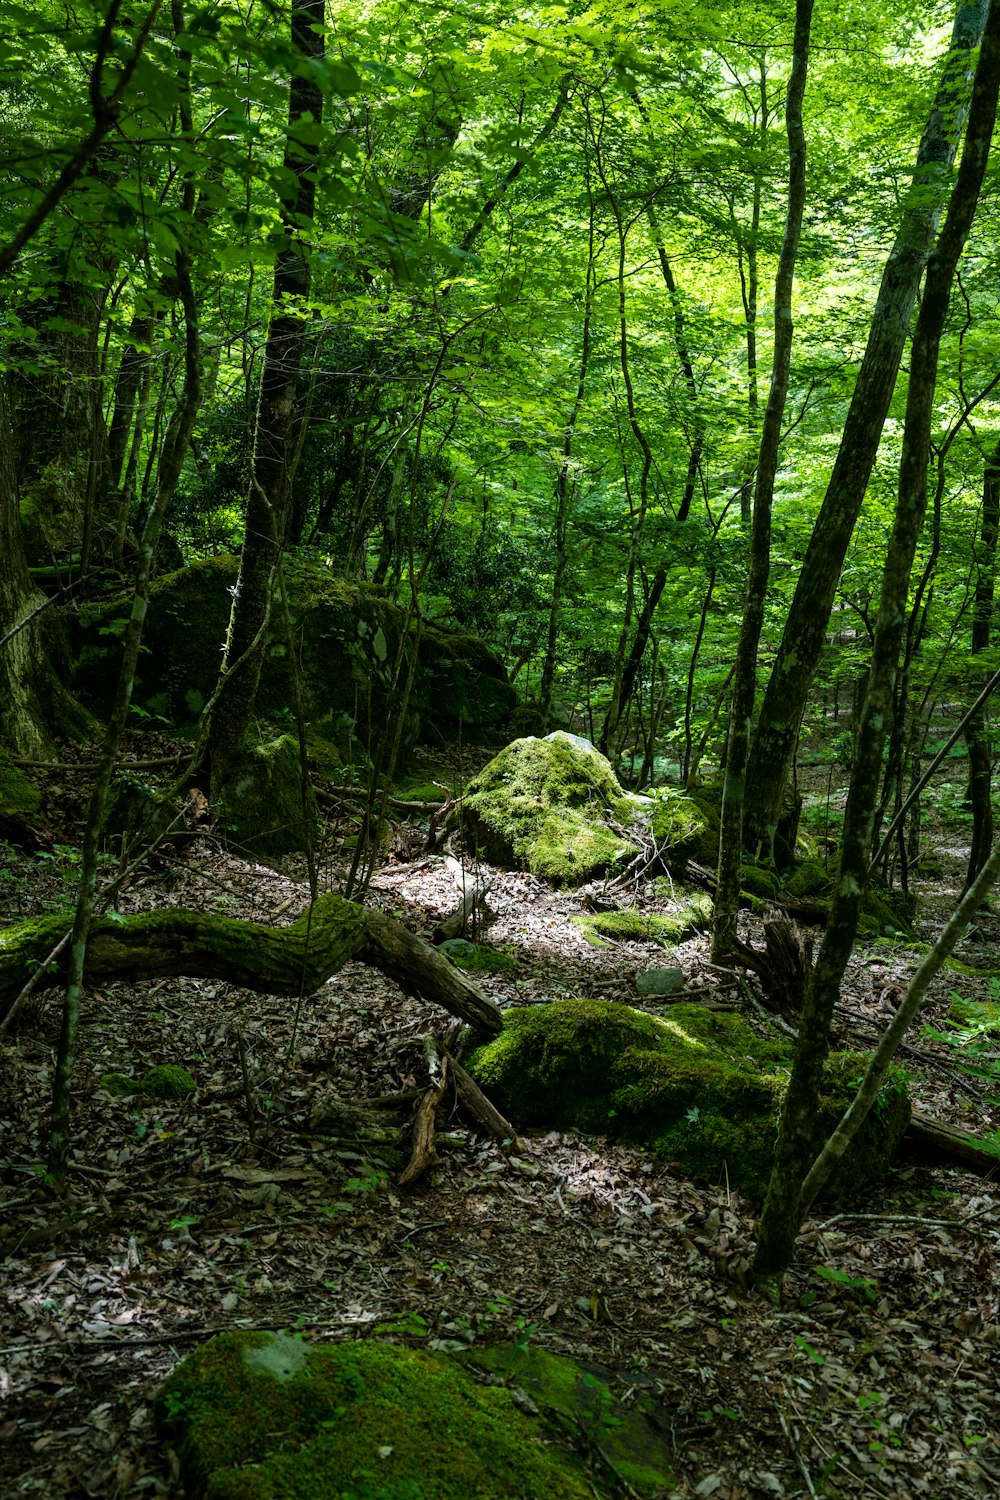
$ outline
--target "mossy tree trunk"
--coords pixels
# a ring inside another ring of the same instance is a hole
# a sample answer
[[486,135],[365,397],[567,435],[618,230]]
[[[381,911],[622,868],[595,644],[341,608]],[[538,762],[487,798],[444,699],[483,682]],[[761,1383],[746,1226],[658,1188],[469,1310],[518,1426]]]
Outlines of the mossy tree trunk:
[[12,440],[5,403],[0,396],[0,718],[5,743],[23,757],[49,759],[54,754],[53,735],[83,734],[90,726],[90,719],[67,693],[50,657],[46,598],[35,588],[29,575],[22,541],[17,482]]
[[[355,958],[380,970],[405,990],[434,1002],[487,1036],[498,1034],[502,1028],[501,1012],[459,969],[395,920],[332,894],[318,899],[291,927],[277,928],[187,909],[167,909],[118,920],[95,918],[90,927],[83,970],[85,983],[136,982],[160,977],[183,976],[220,979],[256,992],[294,997],[315,992],[348,962]],[[5,1014],[33,968],[45,962],[66,930],[65,918],[52,916],[6,928],[0,936],[0,1015]],[[41,977],[36,988],[53,988],[64,982],[69,962],[67,949]]]
[[736,935],[742,859],[745,780],[756,688],[756,661],[764,617],[769,570],[772,501],[790,372],[793,337],[792,291],[806,195],[806,144],[801,113],[807,75],[813,0],[797,0],[792,56],[792,71],[786,98],[786,129],[788,148],[788,191],[785,228],[775,283],[773,367],[756,468],[748,575],[732,693],[721,815],[720,846],[711,960],[719,965],[729,961]]
[[868,871],[872,828],[877,804],[885,736],[891,717],[896,668],[905,625],[910,576],[927,505],[927,475],[939,350],[954,276],[978,204],[995,123],[1000,72],[1000,4],[990,8],[978,59],[964,147],[945,222],[928,266],[920,312],[914,333],[895,516],[884,569],[871,661],[845,815],[838,880],[827,928],[807,994],[780,1126],[773,1171],[760,1223],[752,1273],[759,1285],[776,1297],[792,1257],[803,1211],[803,1186],[834,1007],[855,937]]
[[296,388],[308,326],[302,306],[311,289],[311,266],[306,238],[313,224],[318,162],[317,134],[322,121],[323,97],[312,64],[320,64],[325,54],[324,0],[296,0],[291,13],[291,41],[305,66],[293,74],[290,85],[283,179],[293,185],[283,203],[284,239],[274,270],[272,311],[264,352],[255,431],[253,464],[239,577],[234,597],[223,670],[223,690],[210,720],[209,747],[212,786],[220,786],[251,722],[264,654],[273,578],[285,535],[296,427]]
[[988,0],[960,0],[942,77],[919,147],[912,185],[903,208],[902,221],[884,270],[867,345],[831,475],[801,570],[753,738],[747,772],[744,837],[748,846],[769,850],[775,835],[809,687],[821,654],[844,560],[868,485],[892,395],[918,289],[950,182],[950,171],[967,113],[971,72],[988,9]]

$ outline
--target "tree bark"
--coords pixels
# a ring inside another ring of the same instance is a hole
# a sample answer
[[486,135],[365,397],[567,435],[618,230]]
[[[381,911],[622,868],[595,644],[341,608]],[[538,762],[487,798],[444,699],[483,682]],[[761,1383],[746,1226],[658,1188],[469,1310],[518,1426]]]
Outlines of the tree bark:
[[776,1298],[790,1262],[807,1199],[803,1186],[833,1011],[854,942],[866,881],[886,730],[890,720],[896,668],[905,625],[910,575],[927,504],[927,476],[939,347],[946,319],[953,277],[978,204],[994,129],[1000,80],[1000,4],[990,8],[977,64],[963,154],[942,231],[928,266],[923,298],[914,336],[895,516],[886,559],[871,662],[845,816],[838,881],[827,927],[807,996],[780,1125],[774,1166],[760,1223],[752,1273],[758,1284]]
[[743,846],[743,819],[746,773],[756,689],[756,662],[764,618],[770,559],[771,514],[783,419],[790,375],[793,338],[792,292],[794,274],[806,198],[806,144],[802,118],[802,106],[807,76],[813,0],[797,0],[791,72],[786,99],[786,128],[788,148],[788,191],[785,229],[775,281],[773,366],[756,467],[748,575],[732,694],[721,815],[719,864],[711,956],[715,964],[726,964],[731,954],[737,926]]
[[834,466],[805,557],[755,731],[747,771],[744,838],[749,848],[771,849],[808,691],[820,657],[843,563],[869,481],[893,391],[920,279],[927,261],[950,180],[950,171],[968,110],[969,78],[988,9],[988,0],[960,1],[942,78],[919,148],[915,171],[899,231],[885,267],[868,340]]
[[[297,73],[291,79],[284,165],[296,188],[283,205],[284,242],[275,264],[272,313],[264,353],[255,434],[253,467],[239,577],[234,598],[223,669],[223,691],[211,719],[209,746],[212,785],[219,786],[251,722],[263,659],[273,575],[283,542],[289,502],[288,478],[295,430],[296,389],[307,327],[301,303],[310,295],[311,269],[305,238],[314,216],[318,155],[313,128],[321,123],[323,99],[314,71],[304,76]],[[292,42],[304,62],[320,62],[324,55],[324,0],[296,0],[291,17]],[[307,126],[304,140],[296,132]]]
[[[971,649],[974,656],[989,650],[995,591],[998,534],[1000,527],[1000,443],[985,467],[983,482],[983,497],[979,544],[975,551],[976,576],[971,637]],[[965,732],[969,761],[968,801],[972,819],[972,840],[965,884],[967,891],[987,861],[993,842],[994,825],[991,792],[992,770],[992,746],[988,727],[987,708],[984,704],[969,720]]]
[[[168,909],[121,919],[97,918],[91,925],[82,977],[88,986],[115,981],[134,982],[160,977],[183,976],[219,979],[261,993],[295,996],[313,993],[353,958],[377,968],[407,992],[431,1000],[487,1036],[502,1030],[502,1016],[496,1005],[443,956],[392,919],[333,895],[322,896],[289,928],[275,928],[187,909]],[[66,917],[52,916],[6,928],[0,948],[0,1013],[15,999],[32,967],[44,963],[65,931]],[[42,976],[37,988],[55,988],[65,981],[68,960],[66,950]]]

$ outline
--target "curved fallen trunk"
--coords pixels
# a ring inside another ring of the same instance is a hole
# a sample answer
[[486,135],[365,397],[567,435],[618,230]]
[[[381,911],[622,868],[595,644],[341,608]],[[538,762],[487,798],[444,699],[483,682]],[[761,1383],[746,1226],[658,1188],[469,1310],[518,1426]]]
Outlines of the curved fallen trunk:
[[[379,969],[407,992],[436,1003],[480,1032],[495,1035],[503,1028],[500,1009],[443,956],[391,918],[334,895],[324,895],[290,927],[278,928],[188,909],[167,909],[125,917],[105,917],[92,924],[84,976],[88,985],[179,976],[219,979],[257,992],[293,996],[312,993],[353,958]],[[0,932],[0,1017],[1,1021],[32,974],[48,960],[67,928],[67,917],[51,916],[15,925]],[[35,989],[58,987],[65,979],[65,950],[38,979]]]

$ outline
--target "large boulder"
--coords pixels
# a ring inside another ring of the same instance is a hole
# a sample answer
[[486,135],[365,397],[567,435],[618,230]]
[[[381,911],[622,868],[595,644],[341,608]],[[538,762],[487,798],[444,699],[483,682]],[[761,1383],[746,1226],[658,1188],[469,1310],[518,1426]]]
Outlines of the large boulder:
[[[339,577],[313,561],[289,557],[285,567],[292,637],[301,679],[304,712],[312,733],[350,753],[353,746],[367,748],[383,723],[403,632],[408,631],[401,678],[405,682],[413,638],[404,612],[371,589]],[[133,700],[143,714],[162,717],[179,728],[194,725],[217,683],[240,559],[227,555],[211,558],[153,581]],[[420,639],[409,710],[402,729],[404,751],[420,734],[446,738],[461,722],[469,738],[486,738],[508,717],[517,701],[501,661],[483,642],[426,627]],[[76,689],[100,710],[109,708],[131,599],[121,596],[84,607],[75,627]],[[287,724],[292,712],[291,670],[281,611],[273,611],[257,701],[258,717]]]
[[544,738],[529,736],[507,745],[471,782],[456,815],[468,840],[490,862],[505,868],[524,869],[560,885],[582,884],[596,874],[621,866],[638,853],[640,844],[654,840],[659,859],[681,871],[707,826],[698,805],[678,792],[665,792],[649,797],[636,796],[622,788],[608,760],[586,739],[559,730]]
[[[468,1067],[487,1094],[514,1124],[563,1128],[575,1126],[636,1141],[712,1182],[728,1181],[753,1198],[764,1195],[772,1166],[777,1127],[791,1060],[790,1044],[781,1036],[762,1038],[736,1013],[709,1011],[695,1004],[675,1004],[661,1017],[613,1003],[579,998],[506,1011],[503,1033],[475,1053]],[[882,1181],[911,1114],[905,1073],[894,1068],[826,1191],[831,1196],[850,1196]],[[867,1060],[855,1053],[831,1053],[825,1069],[814,1144],[817,1151],[851,1101]]]
[[307,817],[312,828],[313,843],[318,836],[319,821],[311,782],[306,784],[306,800],[303,804],[300,752],[298,739],[288,734],[245,747],[234,757],[221,784],[216,790],[218,800],[217,811],[219,827],[229,845],[252,857],[267,861],[308,847],[304,822]]
[[509,1388],[479,1385],[449,1357],[375,1342],[312,1345],[283,1333],[225,1332],[205,1344],[178,1366],[159,1391],[155,1408],[159,1430],[175,1446],[187,1495],[213,1500],[382,1500],[472,1500],[588,1500],[595,1494],[582,1463],[574,1455],[549,1443],[553,1429],[540,1417],[524,1415]]

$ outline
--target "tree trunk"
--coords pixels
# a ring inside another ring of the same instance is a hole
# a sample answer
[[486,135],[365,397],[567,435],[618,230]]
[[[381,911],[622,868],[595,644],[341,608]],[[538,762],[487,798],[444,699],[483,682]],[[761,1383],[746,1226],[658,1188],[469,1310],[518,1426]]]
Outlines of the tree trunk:
[[[306,66],[291,79],[284,166],[296,189],[282,205],[286,238],[275,265],[272,314],[264,352],[255,435],[253,467],[239,577],[234,598],[223,669],[223,691],[212,715],[209,738],[212,785],[220,785],[251,721],[264,653],[273,574],[283,542],[289,499],[288,479],[295,425],[297,380],[308,326],[299,304],[310,295],[311,267],[304,239],[314,215],[317,161],[316,128],[322,121],[322,94],[309,63],[320,63],[324,55],[324,0],[298,0],[291,16],[291,40]],[[296,137],[299,127],[305,127],[302,141]]]
[[745,839],[748,847],[769,850],[775,832],[808,691],[821,653],[843,563],[867,487],[893,392],[917,291],[950,182],[950,170],[968,110],[969,78],[988,9],[988,0],[959,6],[941,82],[919,147],[915,172],[898,233],[884,271],[868,341],[830,480],[806,553],[776,659],[764,697],[748,763],[745,812]]
[[5,401],[0,396],[0,720],[5,744],[25,758],[51,759],[54,754],[53,736],[83,735],[94,728],[89,716],[70,698],[50,657],[49,644],[60,644],[52,618],[46,615],[47,600],[34,586],[29,576],[22,539],[15,460]]
[[731,706],[721,813],[720,846],[711,961],[725,965],[731,954],[737,926],[743,846],[743,815],[746,771],[756,690],[756,663],[765,610],[770,554],[771,514],[783,419],[790,374],[793,337],[792,297],[794,272],[804,211],[806,190],[806,144],[802,120],[802,104],[806,85],[813,0],[797,0],[791,75],[786,98],[786,127],[788,147],[788,194],[785,229],[776,276],[774,306],[774,347],[772,373],[757,462],[747,585],[737,652]]
[[[998,531],[1000,527],[1000,444],[997,445],[984,471],[982,512],[979,545],[975,552],[976,579],[973,612],[971,649],[974,656],[989,650],[994,601]],[[992,767],[992,747],[988,728],[987,709],[985,705],[969,719],[965,732],[969,761],[968,803],[972,816],[972,842],[964,889],[969,889],[988,858],[993,841],[993,818],[991,789]]]
[[886,559],[870,669],[844,821],[839,875],[828,924],[807,995],[780,1125],[774,1166],[760,1223],[752,1275],[765,1290],[777,1297],[792,1255],[807,1198],[803,1186],[834,1007],[853,944],[868,874],[872,826],[878,797],[885,733],[890,720],[897,662],[905,625],[910,575],[927,504],[927,474],[940,340],[946,320],[953,278],[980,196],[995,121],[1000,80],[1000,5],[991,7],[979,54],[963,153],[944,224],[928,268],[920,312],[914,334],[895,517]]
[[[257,992],[294,997],[313,994],[348,962],[356,958],[380,970],[407,992],[431,1000],[488,1036],[502,1030],[502,1013],[465,975],[435,950],[391,918],[332,895],[323,896],[290,927],[276,928],[178,907],[126,918],[100,918],[91,924],[84,970],[85,983],[135,982],[169,976],[216,978]],[[0,956],[0,1014],[5,1013],[34,968],[44,963],[66,930],[66,917],[52,916],[5,929]],[[37,988],[53,988],[65,981],[68,949],[43,973]]]

